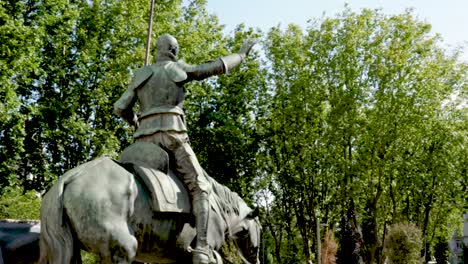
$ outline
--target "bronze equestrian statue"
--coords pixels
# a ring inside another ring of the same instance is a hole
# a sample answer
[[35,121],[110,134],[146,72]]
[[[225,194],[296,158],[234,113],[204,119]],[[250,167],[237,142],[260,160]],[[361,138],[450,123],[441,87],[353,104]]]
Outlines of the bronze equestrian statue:
[[[134,77],[128,88],[114,105],[115,112],[137,129],[134,134],[135,142],[124,150],[118,161],[105,157],[101,157],[81,165],[65,173],[45,195],[41,207],[41,218],[40,263],[81,263],[80,248],[95,253],[101,258],[101,263],[131,263],[135,261],[150,263],[175,263],[218,264],[222,263],[218,250],[226,239],[234,240],[244,263],[260,264],[258,259],[261,227],[257,216],[258,210],[253,210],[236,194],[209,177],[201,167],[189,143],[183,109],[185,92],[184,84],[193,80],[201,80],[214,75],[225,74],[242,63],[255,43],[251,41],[245,42],[238,52],[200,65],[190,65],[177,60],[179,49],[177,41],[172,35],[164,34],[158,39],[156,63],[136,70]],[[139,101],[139,113],[135,114],[132,107]]]
[[[255,42],[246,42],[239,52],[210,62],[198,65],[190,65],[176,59],[180,50],[177,40],[169,34],[163,34],[157,42],[156,64],[145,66],[137,70],[133,80],[126,91],[114,105],[115,113],[123,118],[131,125],[137,127],[134,137],[137,142],[148,142],[158,145],[174,157],[177,171],[189,191],[196,221],[197,239],[196,247],[193,252],[193,264],[208,264],[210,255],[207,239],[209,210],[208,196],[211,190],[206,180],[202,169],[189,143],[183,108],[185,90],[183,85],[193,80],[202,80],[214,75],[224,74],[240,64],[248,54]],[[138,116],[133,113],[133,107],[138,98],[140,108]]]

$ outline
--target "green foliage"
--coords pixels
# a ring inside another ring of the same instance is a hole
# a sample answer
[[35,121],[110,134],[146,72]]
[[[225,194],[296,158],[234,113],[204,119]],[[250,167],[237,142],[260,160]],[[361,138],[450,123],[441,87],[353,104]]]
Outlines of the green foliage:
[[[450,98],[457,93],[462,103],[467,97],[460,91],[467,88],[467,65],[459,62],[456,56],[447,56],[439,46],[439,38],[430,33],[430,26],[416,20],[410,12],[393,16],[382,15],[379,11],[365,10],[358,14],[347,9],[336,18],[325,18],[313,22],[305,32],[292,24],[283,31],[279,27],[271,29],[265,40],[266,55],[271,65],[267,81],[274,86],[274,98],[269,102],[268,115],[262,128],[264,135],[259,162],[265,172],[266,200],[272,200],[265,222],[278,246],[275,250],[282,253],[282,246],[288,253],[292,244],[298,241],[306,259],[310,260],[315,247],[315,212],[319,212],[327,223],[337,223],[354,199],[359,224],[362,226],[362,257],[366,263],[374,263],[378,257],[384,222],[413,221],[420,227],[427,243],[432,243],[433,232],[450,232],[446,227],[452,215],[459,215],[458,209],[466,198],[463,190],[466,179],[466,166],[459,161],[466,162],[466,127],[466,110]],[[277,262],[282,264],[281,254],[277,254]]]
[[[226,76],[221,76],[209,83],[201,83],[193,85],[189,91],[193,92],[187,97],[186,112],[188,118],[190,138],[196,153],[207,172],[220,182],[227,185],[233,190],[244,194],[244,198],[248,198],[254,192],[251,185],[257,173],[256,154],[259,147],[259,136],[255,124],[255,118],[262,116],[261,103],[266,94],[265,84],[262,77],[266,72],[260,68],[259,54],[252,52],[241,69],[235,69]],[[234,37],[226,40],[226,47],[236,53],[244,40],[258,37],[259,33],[252,30],[239,27],[236,31]]]
[[38,196],[38,193],[35,191],[24,191],[18,188],[9,188],[0,195],[0,219],[7,219],[38,220],[39,218],[40,204],[41,200]]
[[[369,263],[380,261],[385,224],[411,221],[421,229],[423,239],[431,248],[436,244],[434,237],[449,237],[468,200],[468,148],[466,98],[468,65],[459,61],[459,52],[448,53],[440,47],[440,38],[432,33],[430,25],[417,20],[410,11],[397,15],[384,15],[380,11],[366,10],[356,13],[346,8],[341,14],[312,21],[306,30],[293,25],[273,28],[266,34],[242,25],[228,36],[223,35],[218,18],[207,12],[204,0],[183,1],[178,0],[156,4],[153,39],[166,32],[177,36],[181,49],[181,59],[196,64],[237,51],[244,39],[251,38],[262,39],[263,54],[255,50],[242,66],[227,75],[188,85],[185,109],[191,142],[199,160],[208,173],[252,203],[262,203],[266,262],[271,263],[300,263],[315,260],[317,218],[331,226],[341,221],[339,241],[359,250],[354,260]],[[149,4],[144,0],[78,1],[16,1],[0,2],[0,157],[0,173],[1,217],[37,218],[39,202],[29,190],[44,190],[66,170],[101,155],[117,156],[120,150],[132,142],[132,129],[112,114],[113,103],[125,90],[133,72],[143,64]]]
[[[113,114],[113,103],[125,89],[133,71],[141,66],[143,62],[149,4],[145,1],[81,1],[70,3],[62,0],[52,2],[35,2],[11,1],[2,3],[0,11],[2,22],[2,52],[0,86],[7,88],[0,93],[1,100],[7,103],[0,108],[1,123],[0,166],[2,175],[0,185],[20,184],[27,189],[45,190],[52,181],[69,169],[98,156],[105,155],[116,157],[121,149],[132,141],[130,129]],[[182,58],[192,63],[199,63],[228,53],[225,46],[226,40],[223,35],[217,17],[207,14],[204,1],[190,1],[183,6],[180,0],[156,5],[153,40],[164,32],[175,34],[181,46]],[[188,88],[190,94],[187,100],[187,113],[198,113],[206,111],[198,106],[199,101],[209,101],[206,95],[215,89],[218,94],[211,102],[219,106],[226,107],[224,102],[215,102],[227,88],[219,85],[214,89],[214,83],[196,83]],[[250,165],[229,156],[231,152],[241,152],[235,147],[247,145],[250,141],[246,139],[244,144],[234,146],[225,156],[232,170],[227,176],[219,178],[227,182],[234,177],[233,173],[246,170]],[[219,128],[217,146],[240,138],[245,131],[232,131],[232,137],[221,137],[222,133],[237,124],[231,122],[224,128]],[[199,116],[188,114],[188,124],[198,123]],[[243,109],[237,109],[238,114],[231,120],[240,120]],[[220,110],[219,116],[229,116],[228,110]],[[201,161],[209,152],[200,151]],[[214,166],[210,172],[225,170]],[[243,84],[238,84],[236,90],[242,91]],[[236,38],[236,49],[242,40]],[[238,191],[248,188],[242,187]]]
[[389,260],[393,264],[417,264],[421,263],[420,256],[420,252],[422,248],[422,231],[413,224],[393,224],[389,229],[388,235],[385,242],[385,253]]
[[237,249],[233,241],[228,241],[227,243],[223,244],[219,252],[222,258],[224,263],[238,264],[242,264],[243,262],[239,256],[237,250]]
[[99,258],[95,255],[88,252],[82,250],[81,253],[82,258],[82,262],[85,264],[96,264],[100,263],[100,262]]

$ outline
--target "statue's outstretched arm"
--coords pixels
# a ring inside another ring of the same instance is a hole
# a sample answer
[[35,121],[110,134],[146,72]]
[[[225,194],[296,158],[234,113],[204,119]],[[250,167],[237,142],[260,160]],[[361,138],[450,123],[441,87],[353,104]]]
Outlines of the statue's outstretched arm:
[[218,75],[227,73],[234,68],[241,64],[249,53],[253,46],[257,42],[251,41],[246,41],[240,49],[238,53],[236,53],[226,56],[220,58],[216,60],[210,61],[206,63],[198,65],[190,65],[183,63],[181,63],[182,68],[186,71],[188,76],[189,80],[201,80],[214,75]]

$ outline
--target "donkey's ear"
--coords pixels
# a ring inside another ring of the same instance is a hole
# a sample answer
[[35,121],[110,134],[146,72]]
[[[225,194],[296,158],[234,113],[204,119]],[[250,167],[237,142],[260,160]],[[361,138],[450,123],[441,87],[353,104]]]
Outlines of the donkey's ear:
[[259,209],[260,208],[256,207],[245,217],[248,219],[252,219],[258,216],[259,216]]

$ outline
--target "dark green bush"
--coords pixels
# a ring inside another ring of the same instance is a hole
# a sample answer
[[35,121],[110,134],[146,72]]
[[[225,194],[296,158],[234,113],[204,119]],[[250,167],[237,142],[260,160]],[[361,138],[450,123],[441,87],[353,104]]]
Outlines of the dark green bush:
[[437,262],[438,263],[447,263],[447,262],[449,258],[449,253],[450,251],[448,242],[442,237],[438,237],[434,249],[434,255]]

